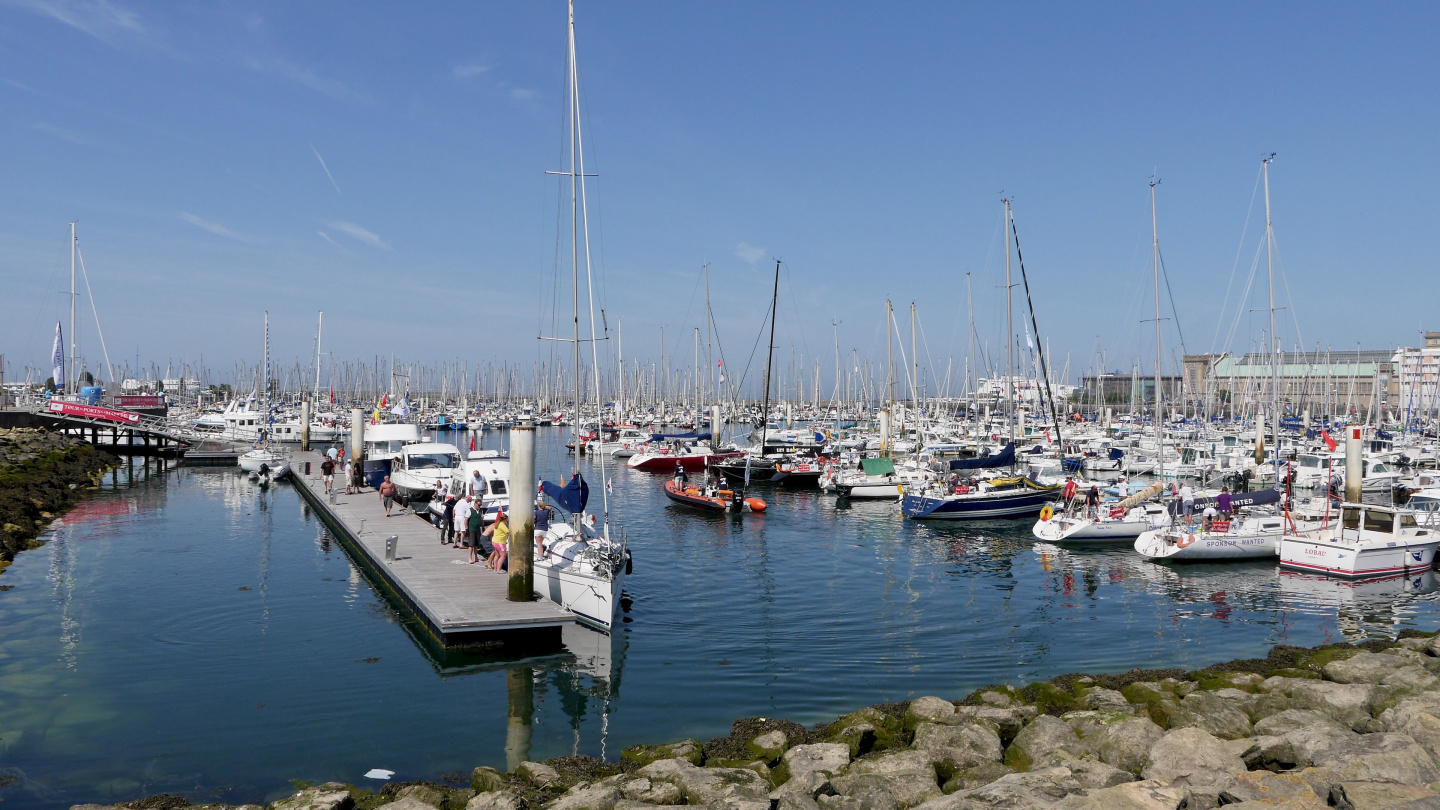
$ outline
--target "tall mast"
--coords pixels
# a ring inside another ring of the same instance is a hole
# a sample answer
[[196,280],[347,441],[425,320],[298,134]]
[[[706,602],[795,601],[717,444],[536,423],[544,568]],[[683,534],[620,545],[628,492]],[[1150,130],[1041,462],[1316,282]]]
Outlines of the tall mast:
[[[1006,396],[1006,415],[1008,426],[1009,440],[1012,444],[1015,440],[1014,410],[1015,406],[1014,377],[1014,344],[1011,269],[1011,236],[1007,233],[1005,262],[1006,272],[1006,299],[1007,311],[1006,316],[1007,376],[1004,388]],[[1003,199],[1007,229],[1012,229],[1011,199]]]
[[[975,352],[975,333],[973,309],[973,295],[971,287],[971,275],[968,271],[966,274],[969,321],[968,351],[967,355],[965,391],[967,400],[973,389],[971,375],[971,369]],[[967,418],[968,416],[968,405],[967,407]]]
[[[1272,453],[1278,459],[1279,448],[1278,437],[1278,428],[1280,420],[1278,384],[1279,380],[1278,355],[1280,345],[1276,335],[1276,328],[1273,271],[1273,260],[1274,244],[1268,178],[1268,168],[1276,155],[1272,153],[1262,160],[1264,176],[1266,216],[1267,264],[1269,294],[1269,312],[1272,376],[1271,405],[1267,412],[1273,424],[1272,443]],[[1264,426],[1260,425],[1256,428],[1263,433]]]
[[578,201],[577,150],[579,121],[578,94],[574,23],[574,2],[568,2],[568,63],[570,92],[569,96],[570,168],[572,207],[571,223],[572,227],[572,273],[574,392],[574,414],[572,418],[572,442],[575,447],[572,475],[578,473],[580,452],[578,435],[582,413],[581,400],[579,315],[578,306]]
[[56,382],[64,385],[66,394],[72,396],[78,393],[77,338],[75,330],[76,324],[76,250],[77,246],[76,227],[76,222],[72,220],[70,224],[71,230],[70,249],[70,340],[71,344],[70,361],[66,380]]
[[894,381],[893,358],[893,307],[891,301],[887,298],[886,305],[886,314],[887,320],[886,324],[887,342],[887,385],[888,397],[887,406],[893,413],[894,401]]
[[918,413],[920,409],[918,369],[918,357],[916,339],[916,324],[917,314],[916,305],[912,301],[911,308],[912,366],[911,384],[912,388],[912,400]]
[[315,360],[315,364],[314,401],[318,404],[320,396],[321,366],[321,340],[323,328],[323,311],[320,310],[317,325],[317,330]]
[[1164,443],[1162,380],[1161,330],[1160,311],[1160,270],[1158,240],[1158,225],[1156,213],[1156,195],[1155,188],[1159,181],[1153,176],[1150,183],[1150,193],[1152,205],[1152,236],[1155,291],[1154,289],[1156,346],[1155,373],[1155,408],[1154,413],[1158,451],[1157,459],[1157,477],[1163,481]]
[[771,375],[773,362],[774,336],[778,295],[778,283],[780,271],[780,262],[777,258],[773,292],[772,297],[770,333],[767,354],[767,358],[764,383],[765,387],[763,399],[762,414],[762,439],[760,445],[760,454],[764,456],[768,427],[768,409],[770,398]]
[[625,424],[625,366],[623,360],[623,318],[617,318],[617,361],[620,370],[619,379],[619,394],[620,424]]

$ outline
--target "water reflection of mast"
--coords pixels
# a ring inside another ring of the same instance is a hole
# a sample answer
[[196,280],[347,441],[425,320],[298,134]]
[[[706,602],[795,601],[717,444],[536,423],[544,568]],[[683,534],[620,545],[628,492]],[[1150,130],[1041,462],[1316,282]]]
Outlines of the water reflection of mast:
[[261,520],[261,545],[259,561],[259,590],[262,607],[262,621],[261,630],[263,635],[268,632],[269,609],[268,602],[268,580],[271,562],[270,548],[273,531],[273,514],[266,496],[270,495],[269,487],[259,487],[259,504],[262,515]]
[[61,647],[61,656],[67,668],[74,668],[77,662],[75,651],[79,638],[80,624],[71,614],[75,580],[75,553],[70,547],[70,526],[62,521],[58,522],[49,543],[50,553],[49,577],[53,584],[60,617],[59,623]]

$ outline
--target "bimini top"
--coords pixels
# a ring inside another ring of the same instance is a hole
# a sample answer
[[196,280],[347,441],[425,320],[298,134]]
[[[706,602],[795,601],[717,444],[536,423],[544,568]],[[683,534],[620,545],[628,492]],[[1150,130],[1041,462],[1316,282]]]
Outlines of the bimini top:
[[681,434],[663,434],[657,433],[651,434],[650,439],[651,442],[678,441],[703,441],[712,439],[712,434],[708,432],[702,433],[689,432]]

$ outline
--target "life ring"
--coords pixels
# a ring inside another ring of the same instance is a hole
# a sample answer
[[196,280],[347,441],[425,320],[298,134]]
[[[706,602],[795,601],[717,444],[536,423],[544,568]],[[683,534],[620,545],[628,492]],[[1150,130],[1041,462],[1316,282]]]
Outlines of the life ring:
[[1052,518],[1054,511],[1052,507],[1047,505],[1042,508],[1039,515],[1041,522],[1047,522]]
[[1176,542],[1177,547],[1182,549],[1191,545],[1195,542],[1196,538],[1194,534],[1189,534],[1187,535],[1183,535],[1178,538]]

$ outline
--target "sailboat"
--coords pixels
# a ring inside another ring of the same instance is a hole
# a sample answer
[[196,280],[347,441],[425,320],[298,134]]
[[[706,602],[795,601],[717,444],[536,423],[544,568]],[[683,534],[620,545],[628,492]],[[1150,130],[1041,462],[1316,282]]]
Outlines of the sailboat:
[[[974,520],[1000,518],[1020,518],[1038,515],[1060,491],[1060,486],[1040,483],[1016,472],[1014,369],[1014,341],[1006,339],[1009,373],[1006,378],[1006,406],[1009,441],[1000,452],[974,459],[954,459],[949,462],[950,473],[971,472],[973,477],[952,485],[943,479],[930,479],[906,485],[902,499],[902,514],[911,519]],[[1007,228],[1006,261],[1007,335],[1014,335],[1011,290],[1010,242],[1014,229],[1010,200],[1004,201]],[[1007,476],[989,472],[1007,466],[1010,471]]]
[[[536,592],[574,613],[586,625],[608,632],[617,619],[623,582],[631,567],[631,555],[622,532],[610,524],[606,455],[595,454],[600,464],[602,516],[586,512],[590,489],[579,469],[580,455],[574,454],[571,475],[561,485],[542,481],[541,489],[565,514],[566,520],[551,523],[537,539],[533,567]],[[571,421],[572,439],[577,445],[585,398],[581,381],[579,315],[579,248],[583,240],[586,284],[589,305],[594,407],[602,408],[587,211],[576,50],[574,2],[568,3],[567,63],[570,168],[566,171],[551,173],[568,177],[571,194],[571,247],[574,312],[573,355],[575,405],[580,412]],[[517,486],[532,486],[528,482],[516,481]]]
[[265,312],[263,382],[266,392],[265,420],[267,424],[266,429],[260,432],[260,439],[256,446],[239,457],[238,462],[242,470],[260,478],[279,479],[290,472],[289,456],[271,444],[270,436],[273,429],[274,417],[271,400],[270,357],[268,318],[268,311]]

